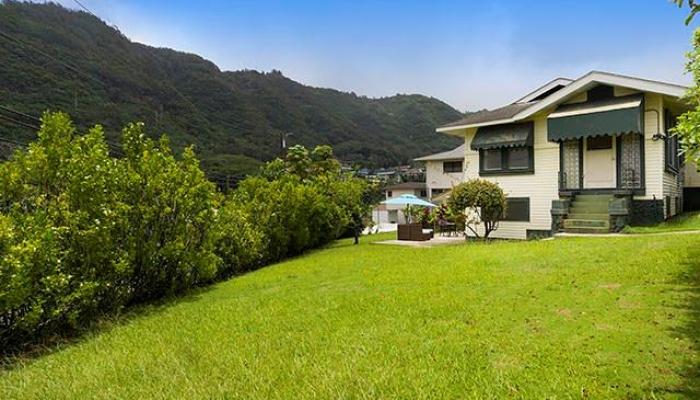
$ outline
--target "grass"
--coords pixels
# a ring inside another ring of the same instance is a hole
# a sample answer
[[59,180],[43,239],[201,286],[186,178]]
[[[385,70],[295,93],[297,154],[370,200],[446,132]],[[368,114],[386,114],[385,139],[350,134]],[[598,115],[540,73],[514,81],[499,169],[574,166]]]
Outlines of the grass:
[[700,212],[687,212],[674,217],[668,220],[652,226],[648,226],[626,227],[624,231],[626,233],[637,233],[641,234],[646,233],[656,233],[680,231],[700,230]]
[[74,343],[37,358],[17,361],[13,367],[0,372],[0,399],[147,398],[525,398],[691,398],[700,396],[700,234],[650,237],[568,238],[548,241],[479,243],[429,248],[411,248],[371,244],[365,238],[359,247],[342,240],[327,248],[222,283],[167,304],[148,307]]

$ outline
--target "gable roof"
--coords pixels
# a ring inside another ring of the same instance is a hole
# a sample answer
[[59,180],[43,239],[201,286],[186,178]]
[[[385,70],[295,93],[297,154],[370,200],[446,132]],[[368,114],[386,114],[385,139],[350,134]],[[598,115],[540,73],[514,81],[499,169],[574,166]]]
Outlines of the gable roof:
[[464,158],[465,150],[465,143],[456,148],[451,150],[421,157],[413,159],[416,161],[430,161],[453,160],[460,160]]
[[[438,132],[449,132],[468,128],[517,122],[530,117],[539,112],[563,102],[575,94],[586,90],[600,84],[623,87],[639,91],[656,93],[673,97],[680,98],[685,94],[687,87],[682,85],[639,78],[599,71],[591,71],[560,89],[540,100],[526,103],[516,103],[491,111],[473,114],[482,114],[482,118],[469,119],[470,115],[458,121],[437,128]],[[520,100],[526,99],[552,83],[553,81]]]
[[524,103],[529,102],[535,100],[539,97],[544,95],[551,91],[555,90],[559,87],[563,87],[568,85],[574,81],[574,80],[566,78],[557,78],[543,85],[519,99],[514,102],[517,103]]
[[492,110],[485,110],[466,115],[465,117],[457,121],[444,125],[437,130],[440,131],[444,128],[457,127],[461,128],[467,126],[491,125],[495,121],[500,121],[509,122],[508,120],[522,111],[537,103],[536,100],[535,102],[521,103],[515,103]]

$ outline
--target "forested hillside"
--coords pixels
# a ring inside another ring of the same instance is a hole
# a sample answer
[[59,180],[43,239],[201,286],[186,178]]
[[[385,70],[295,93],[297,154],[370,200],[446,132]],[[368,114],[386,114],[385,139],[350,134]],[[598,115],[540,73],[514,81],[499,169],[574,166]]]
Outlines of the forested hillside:
[[[309,87],[287,78],[279,71],[265,73],[249,71],[222,72],[215,64],[196,55],[134,43],[114,28],[88,13],[71,11],[55,4],[32,4],[7,1],[0,4],[0,105],[36,117],[47,109],[67,111],[79,125],[103,123],[109,137],[115,140],[120,129],[128,122],[138,120],[145,122],[151,135],[168,133],[175,148],[194,143],[206,169],[238,173],[249,171],[261,161],[275,157],[280,151],[281,132],[293,132],[289,143],[306,145],[331,144],[339,159],[371,166],[392,165],[405,162],[416,156],[448,149],[458,145],[458,140],[433,132],[436,126],[460,117],[461,113],[441,101],[420,95],[403,95],[374,99],[334,90]],[[17,114],[2,112],[0,116],[0,136],[21,142],[34,137],[34,130],[17,124],[34,125]]]

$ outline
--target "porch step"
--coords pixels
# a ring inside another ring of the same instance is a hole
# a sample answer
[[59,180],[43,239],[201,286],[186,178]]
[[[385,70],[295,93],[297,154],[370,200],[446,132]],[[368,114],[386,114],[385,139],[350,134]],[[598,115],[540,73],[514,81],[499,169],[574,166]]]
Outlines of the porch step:
[[583,228],[590,228],[603,229],[609,232],[610,226],[609,220],[587,219],[574,219],[568,218],[563,221],[563,225],[566,230],[570,228],[578,229]]
[[563,222],[563,232],[576,233],[605,234],[610,232],[611,226],[609,212],[609,204],[614,199],[612,195],[581,194],[575,196],[570,206],[568,216]]
[[570,207],[569,212],[571,214],[608,214],[608,203],[602,204],[585,204],[574,202],[572,206]]
[[580,194],[575,196],[575,201],[585,202],[594,201],[609,201],[615,198],[611,195],[604,195],[584,194]]
[[567,219],[578,220],[597,220],[608,221],[610,217],[608,213],[583,213],[585,212],[577,213],[573,213],[573,212],[568,215]]

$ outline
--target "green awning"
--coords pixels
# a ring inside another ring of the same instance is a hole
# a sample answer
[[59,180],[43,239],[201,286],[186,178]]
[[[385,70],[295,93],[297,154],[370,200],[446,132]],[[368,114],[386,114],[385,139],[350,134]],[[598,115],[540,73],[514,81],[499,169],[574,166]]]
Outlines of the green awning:
[[518,123],[487,126],[478,128],[474,138],[471,143],[471,150],[488,149],[506,147],[529,146],[533,146],[533,133],[534,127],[533,122],[527,122],[523,123]]
[[612,136],[630,133],[642,133],[642,96],[634,95],[591,102],[572,104],[561,106],[548,116],[548,141],[557,141],[607,135]]

